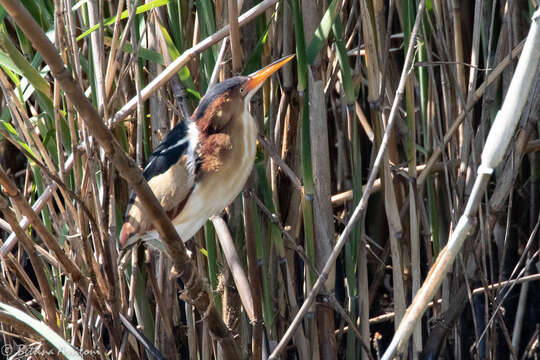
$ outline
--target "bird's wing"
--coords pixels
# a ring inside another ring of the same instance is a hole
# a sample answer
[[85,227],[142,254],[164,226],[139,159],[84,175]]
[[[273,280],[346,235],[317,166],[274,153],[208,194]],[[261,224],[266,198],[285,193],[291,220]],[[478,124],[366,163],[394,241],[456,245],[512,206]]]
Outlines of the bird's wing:
[[[163,140],[151,155],[145,168],[143,174],[153,192],[172,221],[182,209],[191,193],[199,167],[199,162],[197,153],[198,133],[196,125],[190,121],[184,121],[176,126]],[[141,233],[151,230],[151,225],[146,216],[141,204],[136,195],[132,192],[120,238],[120,244],[123,246],[129,237],[136,233]]]

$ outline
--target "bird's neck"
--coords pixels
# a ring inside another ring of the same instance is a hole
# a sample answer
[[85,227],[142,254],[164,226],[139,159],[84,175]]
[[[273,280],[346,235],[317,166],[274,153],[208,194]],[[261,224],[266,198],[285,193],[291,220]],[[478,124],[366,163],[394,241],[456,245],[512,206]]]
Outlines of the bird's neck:
[[[255,121],[248,110],[248,105],[244,105],[238,109],[238,113],[232,115],[227,123],[220,122],[221,126],[216,126],[212,119],[205,123],[201,124],[198,122],[200,134],[199,138],[200,142],[200,154],[203,159],[202,164],[202,168],[203,172],[214,172],[222,170],[227,162],[237,167],[244,166],[253,161],[255,150],[255,146],[257,131],[257,126]],[[214,116],[219,117],[224,115],[216,112]]]

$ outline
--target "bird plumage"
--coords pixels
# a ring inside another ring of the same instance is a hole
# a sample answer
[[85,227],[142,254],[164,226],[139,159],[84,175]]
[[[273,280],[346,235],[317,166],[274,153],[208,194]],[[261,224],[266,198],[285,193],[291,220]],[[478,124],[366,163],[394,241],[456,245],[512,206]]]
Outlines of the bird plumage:
[[[190,119],[179,123],[163,140],[151,155],[142,173],[183,240],[187,241],[196,233],[209,217],[214,215],[230,204],[242,189],[252,169],[256,151],[257,125],[248,110],[250,99],[264,81],[269,76],[293,57],[287,57],[249,76],[233,77],[210,88],[202,99]],[[120,236],[120,243],[123,247],[133,235],[146,233],[152,230],[152,226],[145,216],[143,206],[133,192],[130,197],[125,220]]]

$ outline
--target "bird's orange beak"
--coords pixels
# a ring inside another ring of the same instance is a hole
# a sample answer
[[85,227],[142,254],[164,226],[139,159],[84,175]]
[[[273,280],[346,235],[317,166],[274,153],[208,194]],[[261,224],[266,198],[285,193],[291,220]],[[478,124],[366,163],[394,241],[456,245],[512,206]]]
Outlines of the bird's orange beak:
[[246,93],[249,94],[255,91],[263,84],[265,80],[278,70],[295,57],[295,55],[293,54],[280,59],[250,75],[249,76],[250,79],[245,84]]

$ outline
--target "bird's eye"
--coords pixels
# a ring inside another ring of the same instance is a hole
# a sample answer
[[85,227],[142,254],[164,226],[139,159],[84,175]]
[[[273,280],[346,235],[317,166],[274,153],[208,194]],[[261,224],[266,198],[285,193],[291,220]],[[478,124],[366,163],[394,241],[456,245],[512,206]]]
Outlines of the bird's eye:
[[244,87],[240,87],[239,91],[242,95],[245,91],[245,88]]

